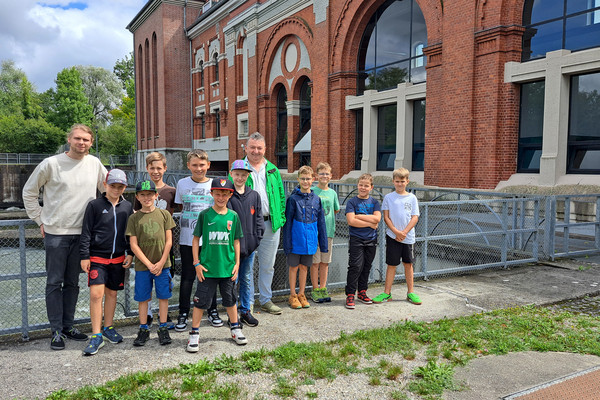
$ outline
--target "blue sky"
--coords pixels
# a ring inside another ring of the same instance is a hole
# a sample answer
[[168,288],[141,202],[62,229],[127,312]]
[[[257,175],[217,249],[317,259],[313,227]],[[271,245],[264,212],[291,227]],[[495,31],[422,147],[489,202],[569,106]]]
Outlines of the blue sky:
[[55,86],[54,80],[61,69],[77,65],[92,65],[112,69],[116,61],[126,56],[133,48],[133,36],[125,27],[142,8],[147,0],[81,0],[77,1],[59,0],[0,0],[0,61],[13,60],[18,68],[22,69],[40,93]]

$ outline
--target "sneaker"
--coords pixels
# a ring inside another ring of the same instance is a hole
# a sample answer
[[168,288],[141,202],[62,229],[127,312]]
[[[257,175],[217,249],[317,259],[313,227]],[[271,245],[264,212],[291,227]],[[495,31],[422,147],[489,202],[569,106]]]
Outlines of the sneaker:
[[413,304],[417,305],[421,305],[422,303],[418,295],[417,295],[413,292],[407,294],[407,301],[408,301]]
[[346,300],[345,307],[348,309],[355,309],[355,295],[353,294],[348,294]]
[[218,313],[219,312],[215,309],[211,309],[213,310],[208,310],[207,314],[207,318],[213,327],[220,327],[224,324]]
[[109,326],[111,327],[105,327],[103,330],[102,334],[109,342],[114,343],[119,343],[123,341],[123,337],[115,330],[113,326]]
[[100,334],[96,334],[98,335],[92,335],[87,347],[83,350],[83,355],[86,356],[91,356],[96,354],[99,350],[101,348],[104,346],[104,340],[102,335]]
[[152,325],[153,321],[153,316],[150,314],[148,314],[147,319],[147,324],[149,329]]
[[272,301],[268,301],[268,302],[260,306],[262,310],[274,315],[280,315],[282,312],[281,308],[275,305]]
[[392,297],[391,294],[388,294],[384,292],[378,295],[374,298],[372,300],[373,303],[380,303],[385,302],[392,301]]
[[331,302],[331,298],[326,287],[324,288],[322,288],[322,297],[325,303],[326,302]]
[[138,347],[140,346],[144,346],[148,340],[149,339],[150,331],[151,330],[147,329],[140,328],[137,336],[133,343],[133,345]]
[[62,331],[63,336],[73,340],[80,341],[86,341],[88,340],[88,336],[79,331],[76,327],[72,327],[68,330],[64,329]]
[[166,326],[162,327],[159,327],[158,332],[159,345],[164,345],[171,344],[172,342],[168,330]]
[[64,334],[59,331],[54,331],[51,341],[51,349],[56,350],[62,350],[65,348],[64,335]]
[[302,304],[300,302],[298,298],[298,295],[294,294],[290,295],[288,302],[291,308],[294,309],[300,309],[302,308]]
[[303,309],[304,308],[308,308],[311,306],[306,298],[304,293],[300,293],[302,294],[298,294],[298,299]]
[[243,335],[242,330],[242,326],[239,322],[237,323],[231,324],[231,331],[232,339],[239,345],[244,345],[248,343],[248,342],[247,338]]
[[357,296],[359,301],[360,301],[365,304],[372,304],[373,302],[367,295],[366,290],[363,290],[359,291]]
[[239,317],[240,321],[251,327],[255,327],[258,325],[259,321],[252,315],[250,311],[245,312],[241,313]]
[[191,353],[195,353],[199,351],[199,332],[197,331],[191,331],[189,334],[188,345],[187,343],[186,351]]
[[168,320],[167,323],[167,329],[170,330],[174,330],[175,328],[175,324],[172,320]]
[[311,299],[316,303],[320,303],[324,302],[323,295],[323,290],[320,288],[313,288],[311,292]]
[[187,324],[187,318],[188,314],[186,313],[182,313],[184,314],[179,314],[177,321],[174,328],[176,332],[182,332],[186,330]]

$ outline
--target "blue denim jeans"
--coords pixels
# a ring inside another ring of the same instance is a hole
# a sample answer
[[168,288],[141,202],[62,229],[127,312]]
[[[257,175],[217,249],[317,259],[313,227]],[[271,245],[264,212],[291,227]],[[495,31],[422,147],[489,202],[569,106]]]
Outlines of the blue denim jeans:
[[258,248],[255,252],[257,254],[259,263],[258,286],[260,295],[259,296],[259,303],[262,305],[271,300],[272,296],[272,284],[274,273],[274,265],[280,240],[280,228],[275,232],[272,231],[272,221],[265,221],[265,232]]
[[251,306],[254,302],[254,280],[253,267],[256,251],[240,261],[240,265],[238,275],[239,288],[238,309],[241,313],[245,313],[249,311]]
[[54,235],[46,233],[44,239],[46,254],[46,267],[47,277],[45,294],[47,313],[52,331],[58,331],[72,327],[74,323],[74,317],[79,291],[79,275],[81,271],[79,249],[80,235]]

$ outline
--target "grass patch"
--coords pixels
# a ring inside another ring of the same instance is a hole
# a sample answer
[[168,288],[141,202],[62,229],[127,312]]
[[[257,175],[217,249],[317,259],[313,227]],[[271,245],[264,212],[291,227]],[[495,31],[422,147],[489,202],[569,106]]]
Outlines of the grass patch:
[[[323,343],[288,343],[271,350],[262,349],[243,353],[239,358],[224,354],[212,360],[201,360],[193,364],[182,364],[177,368],[128,374],[104,385],[84,387],[74,392],[59,390],[48,396],[49,400],[96,399],[108,400],[115,399],[215,399],[264,398],[264,393],[254,393],[249,397],[238,383],[217,384],[217,377],[223,377],[226,383],[229,376],[236,375],[237,383],[248,379],[237,375],[261,372],[271,374],[274,383],[272,393],[283,398],[298,396],[298,385],[319,385],[319,379],[333,380],[339,375],[366,373],[369,385],[390,387],[389,397],[393,399],[407,398],[407,390],[426,398],[438,398],[444,390],[457,390],[453,380],[454,366],[465,364],[474,357],[522,351],[556,351],[600,355],[600,343],[597,339],[600,323],[597,318],[530,306],[501,310],[453,319],[444,319],[432,322],[403,321],[388,327],[356,332],[352,334],[342,333],[338,339]],[[418,354],[426,354],[427,364],[414,369],[408,385],[399,390],[395,384],[406,368],[402,364],[402,360],[414,360]],[[317,392],[306,392],[306,397],[316,398]],[[386,355],[377,362],[370,361],[376,356]],[[394,355],[399,361],[389,361]],[[282,373],[293,378],[281,378]]]

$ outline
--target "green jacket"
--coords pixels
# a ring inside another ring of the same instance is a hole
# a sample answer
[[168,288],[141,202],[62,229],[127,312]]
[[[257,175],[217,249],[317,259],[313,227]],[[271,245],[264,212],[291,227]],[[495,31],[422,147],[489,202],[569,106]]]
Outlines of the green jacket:
[[[266,175],[266,189],[270,211],[273,233],[283,226],[286,220],[285,215],[285,205],[286,199],[284,187],[280,173],[277,167],[272,163],[267,160],[267,163],[265,167]],[[250,173],[246,183],[250,188],[254,189],[254,182]]]

